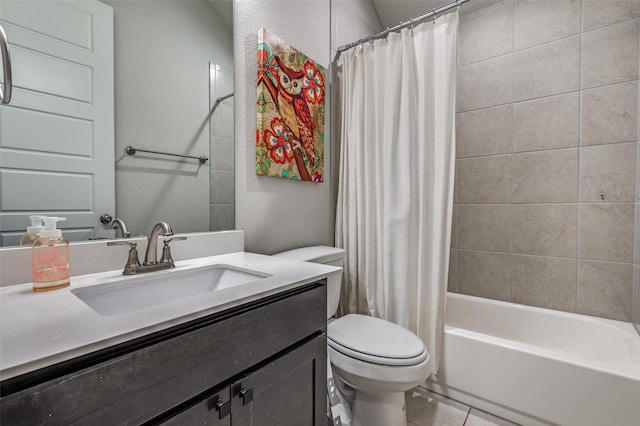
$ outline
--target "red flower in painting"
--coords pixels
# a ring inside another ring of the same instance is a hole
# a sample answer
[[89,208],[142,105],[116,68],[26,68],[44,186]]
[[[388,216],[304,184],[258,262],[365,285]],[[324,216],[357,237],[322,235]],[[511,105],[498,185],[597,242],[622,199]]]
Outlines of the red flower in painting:
[[309,103],[316,104],[320,104],[323,102],[325,93],[324,84],[324,75],[312,61],[306,61],[304,65],[304,71],[305,75],[303,79],[304,96]]
[[263,43],[259,45],[257,62],[258,64],[258,82],[265,76],[275,83],[277,82],[278,78],[278,65],[276,61],[275,56],[271,54],[269,48],[267,44]]
[[273,161],[280,164],[284,164],[292,161],[294,155],[290,140],[289,139],[289,135],[285,130],[285,126],[283,121],[280,117],[275,117],[270,124],[271,129],[265,129],[263,136],[263,140],[267,146],[269,155]]

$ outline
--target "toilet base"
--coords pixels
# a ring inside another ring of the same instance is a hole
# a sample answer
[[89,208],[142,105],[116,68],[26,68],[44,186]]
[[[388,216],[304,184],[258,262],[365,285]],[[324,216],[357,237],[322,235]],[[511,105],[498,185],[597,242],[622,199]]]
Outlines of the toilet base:
[[372,392],[356,389],[352,407],[352,426],[406,426],[406,415],[405,396],[404,392]]

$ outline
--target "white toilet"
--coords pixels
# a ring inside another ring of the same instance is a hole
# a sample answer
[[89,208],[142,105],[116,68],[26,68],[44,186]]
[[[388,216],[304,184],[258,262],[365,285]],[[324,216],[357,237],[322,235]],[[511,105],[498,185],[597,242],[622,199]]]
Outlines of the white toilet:
[[[334,376],[344,410],[340,413],[343,426],[406,426],[405,399],[404,392],[425,381],[431,372],[431,358],[423,343],[416,335],[400,326],[387,321],[369,316],[350,314],[331,321],[337,311],[340,295],[342,277],[338,275],[329,278],[327,285],[327,317],[329,321],[327,329],[328,352]],[[324,246],[315,246],[296,249],[274,255],[300,260],[343,267],[344,249]]]

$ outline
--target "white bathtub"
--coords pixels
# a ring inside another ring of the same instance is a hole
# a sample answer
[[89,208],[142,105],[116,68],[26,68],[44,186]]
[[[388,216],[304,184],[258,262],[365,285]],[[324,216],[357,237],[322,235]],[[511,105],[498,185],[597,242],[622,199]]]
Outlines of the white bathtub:
[[524,425],[640,426],[640,337],[629,323],[591,317],[449,293],[447,297],[444,351],[439,373],[427,382],[427,387],[437,392]]

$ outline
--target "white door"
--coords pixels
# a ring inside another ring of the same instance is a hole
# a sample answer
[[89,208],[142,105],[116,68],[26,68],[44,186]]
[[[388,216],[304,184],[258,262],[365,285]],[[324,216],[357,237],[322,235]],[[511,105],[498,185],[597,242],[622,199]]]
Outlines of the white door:
[[28,215],[35,214],[66,217],[67,221],[59,223],[67,239],[75,241],[103,235],[107,229],[98,219],[104,213],[114,215],[115,203],[114,157],[113,12],[111,7],[95,0],[0,0],[0,23],[5,30],[11,48],[13,79],[13,96],[10,104],[0,106],[0,245],[16,245],[29,222]]

